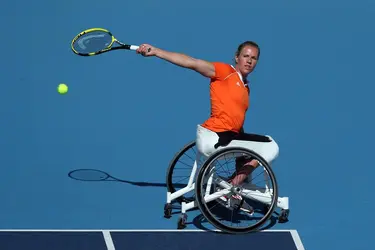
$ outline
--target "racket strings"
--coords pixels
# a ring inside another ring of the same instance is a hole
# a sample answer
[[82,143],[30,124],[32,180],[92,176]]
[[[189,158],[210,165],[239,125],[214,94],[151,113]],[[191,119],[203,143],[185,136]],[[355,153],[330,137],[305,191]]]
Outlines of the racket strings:
[[101,31],[94,31],[82,35],[74,42],[73,47],[78,53],[88,54],[89,53],[93,53],[106,49],[110,47],[112,43],[112,37],[109,33]]

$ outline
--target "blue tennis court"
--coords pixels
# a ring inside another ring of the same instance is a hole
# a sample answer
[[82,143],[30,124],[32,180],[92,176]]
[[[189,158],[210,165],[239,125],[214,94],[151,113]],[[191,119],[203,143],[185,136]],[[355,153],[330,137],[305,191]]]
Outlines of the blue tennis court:
[[36,249],[45,250],[53,248],[59,250],[67,249],[76,250],[93,250],[146,249],[150,249],[151,246],[163,250],[179,248],[183,250],[187,249],[204,248],[209,250],[220,249],[225,249],[235,246],[250,246],[256,248],[261,248],[267,250],[278,248],[288,250],[300,250],[304,249],[298,234],[295,230],[278,230],[264,231],[257,234],[235,236],[215,233],[210,233],[200,230],[185,230],[181,231],[171,230],[34,230],[26,231],[14,230],[12,231],[0,231],[0,243],[3,249],[9,250],[14,249]]
[[[2,39],[0,109],[0,140],[2,175],[0,186],[1,207],[0,222],[0,249],[43,249],[42,243],[54,249],[77,247],[81,249],[110,249],[105,243],[103,232],[110,233],[116,250],[121,249],[124,239],[144,236],[128,234],[137,230],[176,230],[178,213],[168,220],[162,216],[167,194],[165,183],[166,169],[174,154],[195,137],[196,125],[202,123],[209,115],[209,81],[201,76],[155,58],[144,58],[131,51],[116,51],[93,57],[80,57],[72,53],[70,43],[75,35],[87,28],[100,27],[108,29],[120,40],[133,44],[145,43],[211,61],[232,62],[237,45],[246,40],[258,41],[262,52],[256,69],[250,77],[250,106],[245,125],[245,131],[271,135],[280,145],[280,155],[273,166],[282,196],[288,196],[290,204],[289,222],[283,224],[270,222],[266,230],[275,230],[257,235],[247,235],[248,245],[258,244],[260,240],[270,243],[270,249],[284,241],[295,242],[290,232],[295,232],[305,249],[328,249],[373,250],[372,237],[374,204],[371,184],[374,173],[371,155],[374,138],[373,98],[374,86],[373,72],[375,3],[367,0],[353,2],[332,0],[307,2],[287,1],[244,1],[230,2],[217,0],[179,2],[173,1],[113,1],[106,3],[96,0],[69,1],[58,2],[37,0],[27,1],[4,1],[1,7]],[[117,181],[87,181],[70,178],[69,172],[82,169],[95,169],[111,174]],[[189,212],[187,230],[205,230],[213,227],[195,210]],[[65,83],[70,87],[67,95],[59,95],[56,90],[59,83]],[[192,243],[188,235],[179,231],[165,237],[184,237]],[[209,234],[200,232],[194,235],[201,241]],[[277,233],[278,229],[289,233]]]

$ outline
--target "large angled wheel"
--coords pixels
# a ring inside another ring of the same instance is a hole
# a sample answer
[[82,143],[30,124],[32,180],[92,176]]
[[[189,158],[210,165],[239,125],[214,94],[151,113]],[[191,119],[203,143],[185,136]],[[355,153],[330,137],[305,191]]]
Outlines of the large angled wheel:
[[[277,182],[274,173],[266,161],[258,154],[250,150],[238,147],[234,148],[225,148],[216,152],[207,159],[201,168],[197,176],[195,189],[197,204],[201,212],[208,222],[218,229],[224,232],[234,234],[249,233],[258,229],[269,220],[277,204],[278,194]],[[258,161],[259,165],[254,171],[248,181],[239,186],[230,185],[228,181],[236,171],[236,165],[239,161],[235,159],[254,159]],[[239,206],[234,206],[231,197],[239,197],[243,199],[237,199],[245,202],[254,210],[242,211],[245,209],[239,209]],[[219,191],[226,194],[219,197],[211,201],[207,201],[207,195],[211,195],[218,194]],[[257,198],[259,194],[268,194],[268,201],[261,201]],[[251,194],[249,190],[253,191]]]

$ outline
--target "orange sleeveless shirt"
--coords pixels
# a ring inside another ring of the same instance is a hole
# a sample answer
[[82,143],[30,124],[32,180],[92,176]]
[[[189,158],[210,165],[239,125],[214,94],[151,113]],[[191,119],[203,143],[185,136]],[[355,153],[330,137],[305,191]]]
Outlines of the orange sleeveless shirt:
[[210,118],[205,121],[202,126],[212,131],[217,132],[229,131],[240,132],[245,120],[245,116],[249,105],[249,87],[244,82],[241,75],[236,71],[234,67],[228,64],[218,62],[214,62],[215,70],[215,76],[211,78],[210,85],[210,90],[211,112]]

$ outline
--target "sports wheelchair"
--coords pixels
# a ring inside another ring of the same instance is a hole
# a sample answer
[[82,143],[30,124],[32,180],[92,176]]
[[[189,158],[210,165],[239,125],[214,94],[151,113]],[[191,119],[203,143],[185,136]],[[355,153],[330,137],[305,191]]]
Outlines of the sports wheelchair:
[[[270,219],[276,208],[281,208],[278,218],[279,223],[283,223],[288,221],[289,211],[289,197],[278,197],[278,187],[274,173],[269,165],[264,158],[257,153],[246,148],[238,147],[226,147],[219,149],[207,158],[200,155],[199,151],[197,150],[195,141],[191,141],[182,148],[173,158],[167,170],[166,182],[167,186],[167,201],[164,207],[164,218],[172,218],[172,211],[175,207],[173,203],[177,203],[177,207],[181,208],[181,212],[177,223],[177,228],[182,229],[186,227],[187,217],[187,211],[198,208],[204,217],[211,225],[224,232],[234,234],[249,233],[257,230]],[[259,164],[255,171],[254,170],[242,186],[234,186],[228,182],[229,178],[222,175],[226,173],[232,174],[236,171],[230,171],[228,166],[222,172],[217,171],[227,164],[234,164],[239,158],[252,159],[256,159]],[[261,216],[255,216],[248,213],[240,214],[241,210],[240,207],[232,207],[226,202],[231,195],[238,195],[254,208],[254,212],[260,212]],[[254,219],[260,219],[254,225],[238,226],[240,218],[246,221]],[[260,177],[263,186],[258,182],[254,182],[254,177]],[[179,170],[186,171],[186,176],[182,177]],[[228,216],[231,221],[231,225],[226,225],[225,221],[229,221]],[[265,172],[257,174],[256,170],[262,170]],[[183,168],[178,168],[180,163]],[[219,218],[215,218],[216,214]]]

